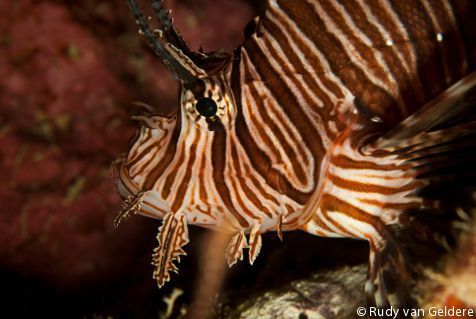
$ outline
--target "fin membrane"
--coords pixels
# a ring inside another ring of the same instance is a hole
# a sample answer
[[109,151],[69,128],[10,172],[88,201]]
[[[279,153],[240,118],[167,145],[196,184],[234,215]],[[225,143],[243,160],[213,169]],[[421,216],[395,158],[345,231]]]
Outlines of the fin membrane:
[[367,305],[380,308],[404,308],[413,306],[415,304],[411,297],[408,287],[408,283],[411,282],[411,268],[407,262],[409,258],[403,253],[405,252],[396,242],[392,234],[389,233],[386,237],[385,244],[379,248],[371,246],[370,250],[368,274],[365,288]]
[[174,263],[175,261],[180,262],[180,256],[186,254],[182,247],[186,245],[189,241],[187,223],[185,215],[182,213],[176,213],[170,212],[164,216],[163,223],[159,230],[157,238],[159,242],[159,246],[154,249],[153,260],[153,264],[155,267],[153,278],[157,280],[159,288],[163,286],[166,282],[170,280],[170,270],[177,273],[178,269]]
[[475,207],[474,197],[476,187],[476,72],[473,72],[455,84],[446,91],[409,117],[397,126],[366,147],[388,151],[413,164],[416,178],[426,182],[424,187],[419,190],[419,195],[432,203],[427,207],[445,209],[456,206]]
[[386,226],[388,233],[385,237],[387,241],[382,248],[371,248],[368,280],[366,284],[366,295],[369,306],[386,307],[411,307],[413,303],[407,288],[414,277],[420,275],[415,271],[421,265],[436,265],[438,259],[456,243],[457,233],[455,222],[461,221],[461,215],[458,211],[476,208],[476,71],[461,80],[395,127],[365,146],[362,151],[385,151],[412,164],[415,178],[423,182],[421,187],[414,193],[423,199],[423,207],[409,209],[401,214],[397,224]]
[[240,231],[235,234],[234,234],[229,243],[226,249],[226,259],[229,267],[233,266],[238,260],[242,260],[243,258],[243,249],[249,247],[246,238],[244,231]]

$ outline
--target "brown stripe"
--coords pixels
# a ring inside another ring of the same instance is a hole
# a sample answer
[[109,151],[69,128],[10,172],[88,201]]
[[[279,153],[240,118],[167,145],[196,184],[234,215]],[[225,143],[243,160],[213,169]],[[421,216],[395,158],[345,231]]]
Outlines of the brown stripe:
[[229,193],[230,191],[226,185],[224,181],[226,177],[224,174],[225,169],[226,153],[226,133],[224,127],[219,124],[213,134],[213,138],[211,154],[212,154],[213,175],[213,179],[217,190],[221,198],[224,202],[227,209],[231,212],[242,228],[246,229],[249,226],[247,222],[236,210],[233,204]]
[[411,165],[398,165],[394,164],[380,165],[370,161],[361,160],[357,161],[351,158],[344,155],[332,155],[332,163],[336,166],[341,168],[360,169],[369,169],[385,171],[396,170],[401,170],[402,172],[407,169],[411,168]]
[[415,182],[410,183],[403,186],[397,187],[389,187],[380,185],[370,184],[363,183],[344,179],[332,174],[328,174],[327,176],[332,183],[339,187],[347,189],[351,191],[377,193],[386,195],[390,195],[402,192],[416,189],[419,183]]
[[394,114],[387,112],[388,108],[397,109],[395,101],[390,94],[380,87],[372,83],[361,69],[351,62],[351,58],[345,52],[345,50],[336,37],[329,33],[321,31],[326,29],[324,24],[320,17],[315,14],[312,6],[307,3],[303,4],[301,0],[278,0],[279,4],[291,19],[295,21],[300,21],[299,25],[302,33],[311,40],[326,57],[333,72],[340,77],[345,86],[369,108],[387,122],[394,124],[399,121],[400,117],[396,118]]
[[181,166],[185,164],[186,159],[185,158],[186,149],[185,148],[185,143],[180,143],[179,157],[176,163],[172,168],[171,172],[168,175],[164,183],[161,196],[165,199],[169,196],[171,192],[171,188],[175,180],[177,173]]
[[[303,141],[310,150],[313,156],[317,157],[316,160],[321,159],[325,151],[322,145],[321,139],[319,137],[321,134],[309,119],[304,113],[301,108],[306,106],[300,105],[290,88],[276,73],[269,61],[268,57],[264,55],[257,45],[253,43],[248,47],[253,54],[253,65],[256,70],[270,90],[279,104],[275,106],[284,112],[296,127],[298,127],[302,135]],[[294,93],[302,96],[306,100],[308,104],[312,103],[307,95],[303,95],[302,87],[297,86],[300,90]],[[258,95],[254,98],[259,98],[258,92],[254,93]]]
[[[318,226],[318,227],[323,229],[325,231],[330,233],[334,233],[337,232],[333,229],[332,229],[325,223],[321,220],[320,216],[317,215],[317,211],[313,216],[312,218],[312,222]],[[328,223],[329,223],[335,226],[340,231],[346,232],[345,231],[339,224],[335,223],[332,219],[328,219]],[[310,220],[306,225],[311,222]],[[326,235],[322,234],[325,236],[328,236]],[[322,214],[326,215],[325,213]]]
[[385,226],[379,217],[369,214],[363,210],[337,198],[329,194],[323,194],[322,201],[322,209],[328,211],[339,212],[344,214],[358,221],[366,223],[373,226],[379,233],[383,233]]
[[228,180],[232,185],[231,191],[234,193],[236,201],[238,202],[237,204],[240,209],[239,216],[243,215],[243,214],[255,220],[259,218],[251,211],[247,208],[238,190],[238,186],[237,182],[233,179],[229,178]]
[[[277,140],[271,140],[267,134],[262,130],[258,130],[256,133],[260,135],[265,141],[267,147],[271,147],[275,150],[274,144],[278,142],[290,159],[292,164],[293,172],[301,183],[306,184],[308,183],[308,172],[303,171],[302,163],[297,162],[297,155],[296,151],[293,146],[286,142],[286,138],[276,124],[273,119],[272,120],[265,110],[265,106],[261,97],[260,99],[260,94],[254,86],[250,86],[250,90],[252,94],[254,101],[258,105],[258,109],[262,110],[260,113],[263,119],[263,123],[259,123],[263,126],[267,126],[275,135]],[[281,157],[277,149],[275,155],[279,160]],[[309,163],[306,158],[307,165]],[[280,113],[279,109],[277,113]],[[261,125],[255,125],[258,127]]]
[[254,175],[251,170],[251,167],[246,163],[244,163],[245,167],[245,174],[249,180],[253,183],[254,187],[259,190],[260,194],[260,195],[266,199],[271,201],[277,205],[281,204],[278,200],[267,192],[262,184],[258,180]]
[[[254,169],[263,177],[272,188],[280,192],[285,193],[299,203],[304,204],[309,196],[310,195],[294,189],[290,183],[276,170],[271,168],[271,162],[268,156],[258,146],[255,141],[243,115],[242,107],[243,107],[241,95],[241,85],[239,82],[239,73],[235,71],[233,78],[233,85],[237,106],[237,114],[235,122],[235,132],[248,157],[249,157]],[[250,63],[247,61],[242,59],[242,63]]]
[[181,130],[181,120],[180,113],[177,117],[177,122],[169,143],[163,157],[159,162],[151,171],[147,176],[143,185],[143,189],[148,190],[152,189],[152,188],[164,171],[170,164],[175,156],[178,140],[180,136]]
[[[236,145],[231,145],[231,151],[233,160],[232,163],[235,169],[236,173],[236,177],[239,181],[239,184],[243,190],[247,197],[259,210],[261,212],[265,214],[271,218],[272,216],[271,212],[267,208],[262,205],[260,200],[250,188],[246,184],[245,179],[249,179],[248,178],[247,174],[241,171],[240,165],[239,160],[240,162],[240,157],[238,151],[237,153]],[[256,217],[252,212],[248,212],[250,217]],[[242,206],[244,210],[249,211],[243,204]],[[239,198],[240,204],[243,201]],[[235,183],[234,182],[235,188],[237,188]],[[235,194],[238,196],[238,192]]]
[[205,181],[205,174],[206,160],[205,155],[206,157],[206,152],[204,152],[202,160],[201,158],[201,163],[198,174],[199,178],[199,184],[200,192],[199,194],[200,198],[204,203],[209,204],[209,198],[207,192],[212,190],[206,190]]
[[443,51],[448,68],[451,83],[455,82],[462,77],[465,73],[463,69],[463,65],[466,60],[464,44],[461,35],[457,29],[457,25],[452,25],[451,18],[452,12],[448,12],[446,8],[443,4],[443,1],[447,2],[447,7],[451,8],[453,2],[445,0],[432,0],[433,1],[427,1],[432,8],[436,18],[443,31],[443,39],[442,43]]
[[[299,37],[296,37],[296,33],[290,31],[291,38],[285,35],[281,30],[279,26],[269,19],[266,19],[263,24],[267,30],[267,33],[271,33],[279,44],[289,62],[295,70],[296,74],[295,75],[301,75],[311,91],[323,101],[323,107],[319,110],[318,106],[314,105],[307,105],[315,112],[319,112],[324,121],[331,119],[330,112],[335,106],[331,101],[329,97],[316,82],[316,76],[319,75],[319,78],[324,85],[338,98],[344,99],[344,95],[340,87],[327,79],[321,66],[314,53],[310,51]],[[314,73],[310,74],[299,58],[293,50],[292,47],[297,47],[303,54],[307,62],[311,65],[313,65],[312,69]],[[287,22],[282,19],[278,16],[273,17],[289,29],[291,29]],[[286,72],[288,76],[292,75],[290,72]],[[335,123],[342,125],[339,120]],[[284,68],[287,63],[283,63]],[[328,132],[329,136],[333,132]],[[256,41],[262,41],[260,38]],[[317,68],[314,66],[320,66]]]
[[417,208],[421,207],[421,202],[416,200],[414,202],[404,203],[393,203],[383,202],[371,199],[359,199],[357,200],[365,204],[369,204],[375,206],[380,207],[383,209],[391,209],[401,211],[412,208]]
[[[172,205],[172,210],[176,213],[182,204],[185,197],[185,194],[190,184],[190,180],[192,175],[192,168],[195,162],[197,155],[197,145],[200,138],[200,132],[198,129],[194,140],[189,151],[189,155],[186,161],[187,162],[186,173],[184,177],[180,182],[180,185],[174,197],[174,201]],[[180,167],[176,167],[175,171],[176,173]],[[181,165],[185,164],[180,161]],[[166,196],[162,197],[166,199]],[[201,155],[203,154],[198,154]],[[165,187],[164,190],[165,192]]]
[[[275,157],[280,158],[279,152],[275,144],[275,141],[271,139],[265,131],[266,130],[254,129],[250,128],[250,130],[253,130],[255,136],[259,136],[263,141],[267,148],[269,148]],[[261,97],[259,92],[255,89],[253,85],[250,86],[250,91],[252,95],[253,100],[256,104],[257,108],[263,110],[264,106],[262,103],[263,97]],[[257,123],[260,124],[255,126],[258,128],[264,125],[268,126],[272,126],[275,124],[269,119],[268,115],[264,118],[268,118],[268,121],[263,121],[263,123]],[[250,109],[251,117],[254,112],[251,108],[251,107],[247,107]],[[250,118],[251,121],[255,122],[256,121]],[[264,114],[265,112],[259,112]]]
[[[401,97],[405,103],[405,105],[408,109],[408,105],[421,105],[423,102],[423,97],[418,93],[418,89],[422,89],[420,83],[411,76],[405,72],[403,70],[405,66],[397,55],[394,50],[402,50],[402,46],[401,43],[396,43],[392,46],[385,45],[387,41],[379,31],[377,27],[370,23],[362,9],[355,1],[351,1],[339,0],[339,3],[344,7],[347,12],[351,13],[350,17],[359,29],[359,31],[365,34],[371,41],[374,47],[368,49],[373,50],[373,52],[379,51],[382,55],[384,62],[388,67],[392,75],[396,79],[400,92]],[[392,31],[386,30],[390,33]]]
[[[147,148],[142,152],[143,156],[147,155],[151,153],[154,154],[159,151],[159,146],[163,139],[160,139],[152,144],[151,146]],[[154,161],[156,157],[154,156],[149,156],[149,160],[140,162],[140,166],[137,169],[137,174],[131,177],[137,176],[138,175],[143,174],[143,170],[153,161]],[[140,160],[144,160],[142,156],[136,158],[133,162],[129,163],[128,167],[134,167],[134,165],[138,165]],[[155,152],[152,151],[156,148]]]
[[428,100],[432,98],[443,89],[446,88],[446,82],[444,76],[444,69],[442,63],[436,58],[437,50],[436,32],[433,28],[430,18],[426,14],[424,7],[419,1],[409,0],[400,0],[396,1],[391,1],[391,6],[409,35],[410,41],[416,52],[418,77],[419,76]]
[[145,126],[141,125],[140,130],[139,128],[136,132],[139,134],[135,134],[133,138],[129,143],[128,147],[129,153],[128,153],[126,158],[128,159],[127,168],[129,169],[133,167],[136,163],[142,160],[143,156],[143,154],[147,154],[153,147],[153,145],[149,146],[148,148],[143,151],[139,153],[138,149],[136,152],[132,153],[132,148],[135,144],[139,142],[143,135],[145,135],[144,139],[141,143],[141,145],[146,143],[150,138],[151,140],[151,129],[145,127]]
[[[336,228],[337,228],[337,231],[328,227],[329,231],[335,233],[346,236],[347,237],[355,237],[355,235],[350,232],[341,224],[332,219],[329,215],[327,206],[328,204],[325,197],[324,196],[322,200],[320,206],[322,215],[323,215],[327,222],[331,224]],[[316,217],[320,217],[317,214],[316,212]],[[322,224],[326,224],[323,222],[322,220]]]

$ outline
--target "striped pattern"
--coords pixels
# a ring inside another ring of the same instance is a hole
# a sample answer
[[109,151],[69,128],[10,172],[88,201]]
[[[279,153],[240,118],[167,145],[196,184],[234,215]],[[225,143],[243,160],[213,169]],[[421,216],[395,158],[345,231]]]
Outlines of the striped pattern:
[[[141,213],[151,217],[162,218],[168,211],[180,211],[185,213],[189,223],[211,228],[218,227],[225,221],[235,230],[249,230],[256,224],[261,225],[261,233],[275,228],[280,214],[288,215],[297,211],[301,205],[278,189],[275,189],[266,183],[267,176],[262,176],[254,168],[252,158],[247,157],[236,134],[229,134],[236,125],[237,110],[233,108],[233,94],[226,83],[225,77],[206,80],[209,91],[206,96],[214,99],[218,105],[219,124],[215,131],[209,131],[209,124],[194,108],[196,101],[189,91],[182,91],[182,111],[179,118],[168,119],[151,114],[135,117],[143,123],[123,161],[117,162],[118,188],[120,193],[124,198],[141,190],[146,190],[141,205]],[[289,174],[290,182],[310,193],[314,188],[313,181],[308,181],[304,175],[302,179],[296,178],[286,170],[286,165],[291,166],[292,162],[275,166],[284,174]]]
[[304,211],[304,215],[312,216],[304,229],[310,233],[327,237],[345,237],[365,239],[370,241],[377,247],[383,247],[386,235],[384,231],[385,225],[390,225],[398,223],[398,216],[404,210],[422,206],[422,199],[415,196],[413,191],[424,186],[424,182],[415,180],[415,173],[412,169],[415,164],[410,164],[407,160],[389,152],[384,152],[377,156],[369,154],[363,154],[351,144],[351,130],[347,130],[335,142],[328,152],[327,158],[323,162],[322,169],[325,173],[318,191],[313,195]]
[[[343,208],[343,215],[358,201],[364,216],[382,215],[383,223],[395,222],[398,214],[411,200],[403,195],[411,195],[411,189],[399,194],[402,198],[395,202],[395,196],[382,196],[379,189],[365,193],[367,204],[362,204],[362,193],[354,192],[362,182],[371,185],[392,185],[387,176],[400,176],[409,168],[399,163],[387,164],[392,159],[372,158],[368,156],[349,158],[355,151],[349,146],[344,149],[337,148],[336,139],[346,127],[352,125],[350,118],[358,109],[357,104],[376,119],[392,127],[465,75],[470,69],[464,38],[464,30],[460,30],[457,18],[464,6],[455,9],[449,1],[297,1],[270,1],[264,17],[256,22],[257,32],[250,37],[240,51],[241,62],[232,83],[240,110],[236,122],[236,133],[245,153],[255,158],[255,168],[263,176],[273,173],[286,179],[286,184],[281,189],[302,205],[309,202],[330,187],[341,195],[328,194],[329,199],[310,209],[308,204],[298,216],[291,214],[284,224],[289,228],[299,228],[315,214],[306,230],[325,236],[336,235],[366,238],[362,230],[359,236],[348,230],[338,229],[323,217],[326,201]],[[393,186],[406,188],[413,185],[409,176]],[[342,156],[347,156],[346,167],[342,168],[338,156],[331,156],[332,152],[342,152]],[[376,170],[373,180],[364,177],[366,168]],[[340,187],[326,183],[329,178],[340,178]],[[306,183],[297,184],[304,168]],[[280,163],[289,169],[284,175]],[[395,207],[391,209],[378,209],[384,205]],[[268,178],[268,184],[272,184],[274,180]],[[312,193],[304,185],[313,188]]]
[[[318,0],[270,0],[264,16],[254,20],[253,31],[233,56],[207,70],[207,60],[201,61],[199,57],[183,58],[184,52],[172,46],[168,52],[187,64],[186,68],[200,80],[206,97],[214,98],[218,106],[217,117],[205,119],[194,109],[197,99],[194,91],[182,85],[177,116],[167,119],[148,111],[135,118],[142,123],[128,151],[116,165],[118,190],[124,198],[142,192],[140,214],[161,219],[172,211],[185,215],[188,223],[209,228],[225,228],[234,234],[228,256],[230,265],[242,257],[242,249],[250,246],[250,263],[258,256],[262,232],[301,229],[320,236],[349,237],[369,240],[372,248],[371,269],[377,267],[375,254],[386,245],[386,226],[398,223],[399,216],[405,209],[422,206],[424,202],[413,193],[425,183],[415,179],[414,165],[388,151],[373,149],[362,152],[358,141],[372,124],[391,129],[475,68],[475,42],[467,39],[475,36],[476,26],[468,12],[475,12],[474,4],[469,1],[360,0],[352,1]],[[377,303],[383,304],[384,295],[380,292]],[[373,287],[379,280],[370,273]],[[248,245],[244,233],[251,233]]]

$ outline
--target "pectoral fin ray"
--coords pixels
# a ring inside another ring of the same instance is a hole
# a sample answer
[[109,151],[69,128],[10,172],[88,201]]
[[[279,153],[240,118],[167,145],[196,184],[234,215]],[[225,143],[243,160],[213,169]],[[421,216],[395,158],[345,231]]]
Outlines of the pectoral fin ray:
[[185,215],[183,213],[175,212],[177,213],[170,212],[164,216],[163,223],[159,230],[157,237],[160,245],[154,249],[153,260],[153,264],[155,268],[153,276],[157,281],[159,288],[163,286],[166,282],[170,280],[170,271],[177,273],[178,269],[174,263],[175,261],[180,262],[180,256],[186,254],[183,248],[189,241],[187,223]]
[[124,200],[122,209],[116,218],[115,218],[113,223],[115,228],[117,228],[123,220],[129,218],[130,216],[131,215],[136,213],[140,210],[142,202],[146,192],[142,191],[141,191],[136,194],[132,196],[130,196],[126,199]]

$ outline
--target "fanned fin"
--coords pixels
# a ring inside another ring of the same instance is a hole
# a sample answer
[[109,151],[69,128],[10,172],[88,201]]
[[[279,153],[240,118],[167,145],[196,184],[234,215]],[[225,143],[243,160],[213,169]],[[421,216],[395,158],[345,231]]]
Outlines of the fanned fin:
[[[429,207],[434,208],[441,202],[451,201],[457,205],[460,200],[475,188],[476,168],[474,164],[476,160],[476,70],[459,81],[405,120],[399,125],[382,136],[372,143],[364,147],[363,152],[384,151],[389,152],[412,164],[416,179],[423,180],[427,184],[419,190],[419,195],[429,200],[427,203],[433,203]],[[463,197],[459,195],[465,193]]]
[[388,232],[385,236],[385,243],[384,247],[371,249],[368,281],[366,285],[366,293],[369,304],[381,307],[408,307],[411,300],[405,288],[413,275],[419,275],[411,271],[422,264],[429,263],[434,265],[455,239],[456,231],[453,225],[461,219],[457,212],[462,208],[475,207],[476,191],[476,71],[461,80],[395,127],[362,149],[364,154],[386,154],[395,155],[406,163],[411,163],[414,178],[422,182],[421,187],[413,194],[422,198],[424,207],[407,209],[401,214],[397,225],[387,225]]
[[180,262],[180,256],[186,254],[182,247],[186,245],[189,241],[187,223],[185,215],[179,212],[175,213],[171,212],[164,216],[163,223],[159,230],[157,238],[159,242],[159,246],[154,250],[153,259],[153,264],[155,267],[153,278],[157,280],[159,288],[163,286],[166,282],[170,280],[170,271],[177,273],[178,269],[174,263],[175,261]]
[[226,253],[226,259],[229,267],[230,267],[235,264],[238,260],[242,260],[243,258],[243,249],[248,247],[245,234],[244,231],[241,231],[237,233],[231,238],[229,245],[227,246]]
[[390,307],[397,308],[406,308],[411,307],[414,303],[410,295],[407,284],[410,280],[410,268],[407,262],[408,258],[395,241],[392,235],[388,234],[384,244],[381,248],[371,245],[370,252],[368,274],[367,281],[365,287],[367,306],[374,306],[380,308],[386,308]]
[[[468,114],[474,114],[474,109],[476,105],[476,71],[463,78],[437,97],[377,140],[372,146],[373,149],[385,149],[400,148],[405,145],[415,145],[421,142],[427,142],[432,139],[420,135],[434,130],[439,127],[456,126],[463,123],[474,122],[474,118],[468,120]],[[441,134],[445,129],[440,129]],[[433,134],[434,136],[439,134]]]
[[114,227],[117,228],[123,220],[129,218],[131,214],[134,214],[140,211],[141,205],[143,201],[144,196],[146,192],[142,191],[141,191],[136,194],[132,196],[130,196],[126,199],[124,200],[122,209],[118,215],[114,220]]
[[252,266],[254,262],[259,254],[260,250],[262,246],[262,240],[260,230],[260,224],[255,224],[252,229],[249,236],[249,261]]

